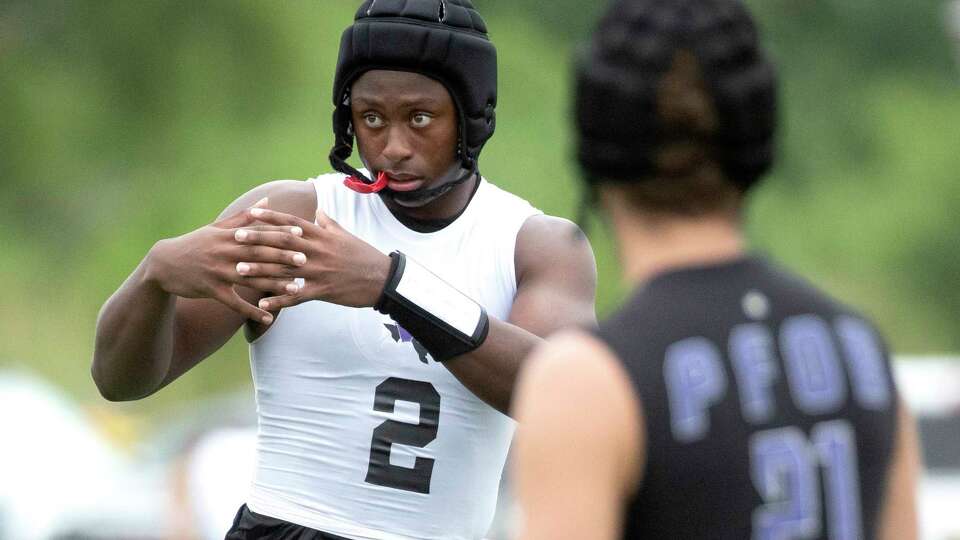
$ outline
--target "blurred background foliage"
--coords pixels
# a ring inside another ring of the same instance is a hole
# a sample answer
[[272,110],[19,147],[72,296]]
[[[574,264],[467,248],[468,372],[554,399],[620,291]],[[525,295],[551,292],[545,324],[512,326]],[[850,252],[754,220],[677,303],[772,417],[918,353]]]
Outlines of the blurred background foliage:
[[[0,366],[17,366],[41,373],[89,404],[99,400],[88,374],[97,310],[157,239],[178,235],[209,222],[235,197],[268,179],[307,178],[330,170],[325,157],[332,142],[330,88],[340,32],[350,21],[358,2],[343,0],[0,0],[0,278],[5,289],[0,314]],[[960,352],[960,147],[958,74],[940,0],[756,0],[751,2],[781,72],[783,101],[780,161],[775,173],[755,195],[748,225],[754,244],[876,318],[899,353]],[[494,182],[526,198],[549,213],[575,217],[579,195],[568,124],[569,54],[591,28],[602,2],[474,0],[485,15],[500,54],[500,99],[497,134],[484,151],[483,173]],[[250,385],[244,341],[238,338],[165,391],[126,410],[154,414],[193,398]],[[600,269],[600,314],[608,313],[624,299],[610,240],[600,221],[593,221],[591,231]]]

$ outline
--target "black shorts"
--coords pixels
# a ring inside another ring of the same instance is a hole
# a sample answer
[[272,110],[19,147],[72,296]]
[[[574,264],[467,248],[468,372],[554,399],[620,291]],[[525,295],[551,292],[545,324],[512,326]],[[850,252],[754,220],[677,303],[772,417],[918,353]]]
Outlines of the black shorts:
[[230,530],[226,535],[225,540],[255,540],[259,539],[274,540],[350,540],[350,539],[319,531],[278,519],[254,513],[244,504],[239,510]]

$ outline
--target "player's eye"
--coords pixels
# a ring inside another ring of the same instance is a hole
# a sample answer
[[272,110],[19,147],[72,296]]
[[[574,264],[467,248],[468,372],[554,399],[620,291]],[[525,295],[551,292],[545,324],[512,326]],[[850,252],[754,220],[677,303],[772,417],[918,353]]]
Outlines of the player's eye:
[[382,118],[378,115],[373,113],[366,113],[363,117],[365,123],[368,128],[375,129],[379,128],[384,126],[384,122]]
[[430,115],[423,113],[415,113],[411,118],[411,123],[414,127],[419,128],[423,128],[427,126],[431,123],[433,119]]

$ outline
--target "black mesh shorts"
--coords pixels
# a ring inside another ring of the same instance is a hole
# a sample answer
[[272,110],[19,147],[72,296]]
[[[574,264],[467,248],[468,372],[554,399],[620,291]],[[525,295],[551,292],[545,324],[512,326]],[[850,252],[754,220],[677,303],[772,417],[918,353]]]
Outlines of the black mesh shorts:
[[351,540],[343,537],[319,531],[278,519],[254,513],[244,504],[238,511],[230,531],[225,535],[225,540]]

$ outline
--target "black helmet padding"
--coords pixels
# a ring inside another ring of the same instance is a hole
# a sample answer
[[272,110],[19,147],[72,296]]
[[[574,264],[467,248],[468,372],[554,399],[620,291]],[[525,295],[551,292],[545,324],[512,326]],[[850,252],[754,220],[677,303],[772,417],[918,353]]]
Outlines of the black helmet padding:
[[657,147],[673,137],[690,135],[664,132],[657,118],[657,91],[664,74],[668,71],[678,50],[687,50],[694,55],[704,74],[705,82],[717,108],[720,125],[712,141],[717,151],[716,158],[729,180],[745,191],[769,169],[773,160],[777,111],[777,80],[774,68],[761,49],[755,24],[740,0],[621,0],[616,2],[601,23],[592,41],[578,60],[575,111],[578,133],[578,158],[590,181],[647,181],[655,168],[652,159]]
[[497,94],[497,63],[495,46],[488,39],[484,22],[469,0],[366,0],[358,10],[354,24],[343,32],[333,91],[335,147],[331,153],[331,163],[337,170],[360,177],[358,172],[345,163],[353,149],[353,134],[350,128],[349,90],[353,82],[366,71],[380,69],[416,72],[432,78],[444,85],[452,97],[460,118],[460,156],[465,169],[475,169],[482,147],[494,132]]

